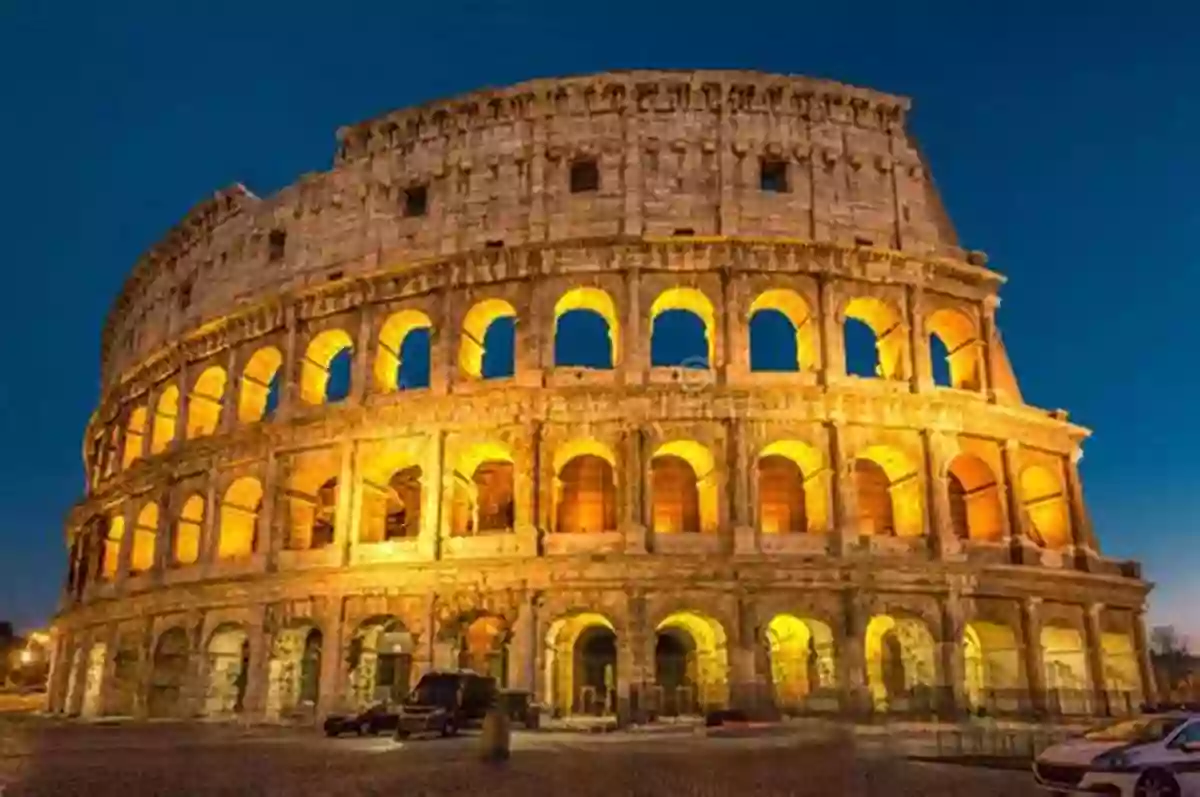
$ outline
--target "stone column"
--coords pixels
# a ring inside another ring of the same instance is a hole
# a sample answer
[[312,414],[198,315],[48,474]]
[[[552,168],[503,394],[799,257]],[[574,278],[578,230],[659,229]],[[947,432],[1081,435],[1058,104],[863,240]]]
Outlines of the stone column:
[[287,531],[283,524],[287,517],[287,506],[280,507],[280,483],[285,482],[290,464],[281,463],[276,452],[268,450],[263,483],[263,497],[261,514],[257,519],[258,529],[258,549],[255,553],[264,555],[265,568],[272,572],[277,566],[278,552],[286,543]]
[[996,344],[996,328],[995,313],[999,300],[997,296],[987,296],[981,305],[981,331],[982,341],[981,354],[982,388],[987,394],[989,401],[995,404],[1000,398],[996,386],[996,378],[994,360],[998,348]]
[[436,431],[427,436],[426,451],[422,468],[421,526],[419,531],[418,548],[423,558],[436,559],[440,554],[440,545],[444,506],[443,496],[444,484],[448,481],[444,456],[445,432]]
[[105,649],[99,693],[98,707],[98,716],[106,716],[112,714],[112,706],[114,702],[114,691],[118,686],[116,682],[116,661],[119,650],[120,639],[119,626],[115,623],[108,623],[100,633]]
[[1140,610],[1133,615],[1133,627],[1135,647],[1135,654],[1138,660],[1139,672],[1142,683],[1143,702],[1152,705],[1158,702],[1158,690],[1154,668],[1152,663],[1150,646],[1147,639],[1145,617],[1144,612]]
[[732,276],[728,264],[722,263],[719,268],[721,287],[720,306],[716,308],[717,326],[711,333],[718,337],[713,346],[716,362],[710,363],[710,368],[714,370],[719,384],[729,384],[732,375],[736,378],[738,365],[743,363],[748,367],[749,359],[748,354],[748,339],[744,350],[747,352],[746,358],[739,357],[737,353],[741,350],[735,343],[735,334],[739,344],[743,336],[739,334],[741,330],[740,292],[738,283]]
[[333,546],[340,551],[340,563],[344,566],[349,563],[349,550],[356,533],[358,525],[358,515],[355,511],[355,505],[361,503],[361,491],[356,485],[356,475],[357,443],[347,441],[340,446],[340,464],[336,497]]
[[138,719],[146,719],[149,715],[149,699],[154,673],[154,650],[155,638],[153,617],[142,617],[142,633],[138,653],[137,680],[136,691],[133,697],[133,716]]
[[201,525],[198,558],[198,564],[207,565],[218,560],[220,530],[220,507],[221,497],[217,492],[217,488],[215,482],[211,480],[206,484],[204,514]]
[[837,663],[842,712],[853,717],[869,713],[871,709],[870,693],[868,689],[865,654],[865,634],[870,615],[856,588],[849,588],[842,593],[843,619],[841,626],[835,630]]
[[319,696],[317,708],[317,719],[320,723],[329,714],[338,711],[344,702],[343,688],[346,682],[344,675],[345,660],[344,627],[344,598],[338,595],[328,597],[326,610],[319,622],[322,630],[322,643],[319,678]]
[[647,709],[647,687],[654,682],[653,664],[654,634],[648,623],[645,593],[639,589],[629,591],[626,612],[626,622],[617,641],[617,665],[616,669],[618,722],[622,725],[637,721],[644,716]]
[[518,608],[508,647],[509,653],[509,688],[526,691],[532,695],[538,693],[537,665],[539,642],[542,632],[539,614],[541,599],[540,593],[528,593]]
[[1022,501],[1020,485],[1019,443],[1014,440],[1005,440],[1002,450],[1003,481],[1008,502],[1007,508],[1010,527],[1009,537],[1012,542],[1013,559],[1015,564],[1032,563],[1040,560],[1036,545],[1031,538],[1028,518]]
[[351,364],[350,388],[348,398],[350,404],[360,404],[374,386],[372,382],[370,364],[374,352],[371,344],[372,316],[369,304],[363,304],[358,314],[358,327],[356,332]]
[[283,341],[282,362],[280,370],[280,387],[275,415],[280,422],[289,419],[296,411],[299,400],[299,378],[301,369],[303,354],[300,350],[298,338],[298,325],[295,305],[288,304],[284,311],[285,332]]
[[844,338],[838,314],[838,296],[826,275],[820,274],[818,278],[819,346],[821,355],[820,385],[827,386],[846,376],[846,360]]
[[1109,705],[1104,668],[1104,656],[1102,644],[1102,616],[1105,606],[1099,602],[1085,607],[1085,641],[1087,656],[1087,662],[1092,695],[1092,713],[1101,716],[1111,716],[1111,710]]
[[1042,629],[1041,614],[1041,598],[1029,597],[1022,602],[1021,626],[1023,661],[1030,700],[1030,706],[1035,714],[1044,714],[1046,710],[1046,691],[1044,662],[1041,638]]
[[650,328],[643,332],[643,324],[640,291],[640,270],[635,266],[630,266],[625,273],[626,298],[622,340],[623,347],[621,369],[623,382],[627,385],[636,385],[645,382],[645,373],[650,365]]
[[904,365],[907,370],[912,393],[933,391],[935,385],[932,366],[932,355],[930,339],[926,331],[924,302],[920,290],[909,286],[905,292],[909,331],[908,362]]
[[620,502],[621,515],[620,522],[625,541],[625,551],[632,553],[646,553],[646,545],[648,524],[646,509],[646,493],[643,432],[635,427],[625,432],[622,439],[621,474],[619,487],[622,496]]
[[458,368],[456,359],[459,330],[453,315],[454,308],[449,288],[442,287],[438,297],[439,310],[438,317],[430,332],[430,394],[435,395],[445,395],[450,389]]
[[1079,472],[1079,462],[1082,457],[1082,449],[1077,445],[1064,463],[1064,469],[1074,543],[1077,548],[1082,548],[1089,557],[1098,557],[1099,549],[1091,520],[1084,501],[1081,478]]
[[216,431],[217,435],[228,433],[235,429],[238,423],[238,404],[242,386],[242,379],[237,370],[238,366],[238,351],[235,346],[231,346],[226,356],[225,367],[227,376],[223,394],[220,399],[221,405]]
[[941,621],[940,645],[941,651],[941,664],[943,679],[941,708],[949,714],[957,714],[967,708],[965,657],[963,642],[966,626],[962,594],[956,589],[952,589],[946,597],[940,601]]
[[832,554],[840,557],[859,542],[859,531],[857,525],[857,491],[852,459],[848,453],[845,431],[840,424],[828,421],[825,425],[830,459],[833,527],[831,537]]
[[952,518],[949,497],[949,466],[951,458],[948,451],[950,442],[943,433],[923,429],[921,433],[925,464],[925,513],[926,530],[930,538],[932,551],[937,558],[954,558],[961,553],[962,543],[957,537]]
[[728,422],[726,464],[723,468],[727,479],[724,501],[729,507],[728,515],[733,534],[733,549],[735,554],[753,554],[757,552],[756,525],[755,510],[751,503],[755,470],[751,462],[750,443],[744,420],[737,419]]
[[756,608],[748,597],[742,595],[738,600],[738,622],[737,633],[729,649],[730,708],[741,710],[752,716],[757,715],[762,707],[762,699],[766,691],[761,688],[757,658],[758,621]]
[[266,628],[267,605],[261,604],[254,607],[251,621],[247,626],[246,631],[249,642],[249,662],[242,716],[246,720],[260,719],[265,715],[267,698],[271,652],[270,630]]

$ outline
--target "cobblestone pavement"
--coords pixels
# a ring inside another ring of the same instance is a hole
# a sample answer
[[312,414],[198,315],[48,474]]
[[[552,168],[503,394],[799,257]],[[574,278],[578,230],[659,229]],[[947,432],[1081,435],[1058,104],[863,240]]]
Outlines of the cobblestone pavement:
[[854,797],[934,795],[1017,797],[1038,794],[1028,774],[913,763],[855,750],[850,744],[790,738],[750,739],[712,739],[678,734],[635,737],[628,735],[516,734],[511,761],[499,766],[479,761],[476,738],[417,740],[398,745],[388,738],[327,740],[312,732],[173,724],[147,724],[101,727],[0,719],[0,785],[4,797],[52,796],[231,795],[474,795],[536,797],[565,794],[571,797],[681,795],[850,795]]

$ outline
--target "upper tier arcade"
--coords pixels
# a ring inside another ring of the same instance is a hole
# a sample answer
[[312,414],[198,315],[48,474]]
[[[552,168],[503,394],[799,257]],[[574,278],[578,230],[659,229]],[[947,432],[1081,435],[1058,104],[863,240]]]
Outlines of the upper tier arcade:
[[333,170],[307,175],[268,199],[259,199],[239,184],[195,207],[166,237],[141,258],[110,314],[102,340],[102,378],[106,393],[128,371],[184,334],[241,308],[328,282],[479,250],[578,239],[730,236],[876,247],[920,259],[964,259],[921,154],[904,126],[909,100],[817,79],[733,71],[636,71],[527,82],[396,112],[340,130]]

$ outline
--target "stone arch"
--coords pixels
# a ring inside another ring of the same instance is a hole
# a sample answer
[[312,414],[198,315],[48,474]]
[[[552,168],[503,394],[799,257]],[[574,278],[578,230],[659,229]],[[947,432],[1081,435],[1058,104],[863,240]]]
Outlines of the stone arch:
[[413,662],[416,645],[414,638],[400,618],[390,615],[375,615],[365,619],[359,624],[350,640],[347,652],[347,668],[351,699],[354,706],[360,710],[378,701],[396,702],[407,696],[413,687]]
[[694,714],[724,707],[728,699],[728,655],[726,634],[720,623],[709,615],[691,611],[679,611],[669,615],[656,625],[655,654],[655,682],[661,693],[662,714]]
[[1020,478],[1021,502],[1029,520],[1030,530],[1038,543],[1048,549],[1059,549],[1071,544],[1071,532],[1065,492],[1061,479],[1048,468],[1034,464],[1022,471]]
[[657,533],[695,532],[715,533],[719,525],[718,476],[714,459],[708,448],[698,442],[690,440],[677,440],[661,444],[651,458],[652,529]]
[[154,416],[152,428],[150,454],[156,454],[163,452],[175,438],[179,408],[179,389],[174,383],[163,388],[155,405]]
[[235,623],[225,623],[217,627],[210,636],[205,648],[207,662],[206,673],[206,687],[204,701],[204,715],[211,717],[226,717],[243,712],[250,661],[250,647],[249,638],[244,627]]
[[[981,387],[980,373],[981,367],[979,340],[975,323],[964,313],[956,309],[942,308],[931,313],[926,320],[926,327],[931,338],[937,340],[945,351],[947,382],[937,380],[939,368],[934,368],[935,382],[958,389],[977,390]],[[932,339],[930,350],[934,350]]]
[[757,463],[759,528],[765,533],[823,531],[828,525],[828,505],[826,485],[821,477],[825,470],[821,455],[816,449],[806,443],[795,440],[779,440],[766,445],[759,453]]
[[281,718],[297,715],[311,717],[315,714],[320,695],[320,676],[324,637],[321,628],[310,620],[301,620],[290,624],[277,632],[274,636],[268,668],[266,711],[268,717]]
[[217,558],[222,559],[233,559],[251,556],[257,551],[258,529],[258,520],[263,498],[262,484],[254,477],[242,477],[231,483],[222,497],[219,509]]
[[[850,322],[858,322],[868,327],[874,338],[875,356],[874,376],[885,379],[900,380],[906,378],[905,357],[907,350],[907,334],[902,315],[892,303],[873,297],[857,297],[848,301],[844,308],[844,335]],[[852,358],[851,346],[847,345],[847,358]]]
[[[432,329],[432,322],[428,315],[416,309],[403,309],[389,316],[381,328],[378,338],[378,348],[374,364],[374,375],[377,388],[384,393],[404,389],[407,383],[411,384],[416,377],[405,372],[406,362],[404,348],[411,334],[421,330],[428,331]],[[429,347],[429,338],[426,334],[424,346]],[[428,374],[425,374],[424,384],[428,384]],[[424,362],[429,363],[428,353]]]
[[205,518],[206,508],[205,498],[199,494],[191,494],[183,504],[177,517],[172,562],[177,565],[191,565],[199,560],[203,526]]
[[307,458],[300,456],[288,481],[288,522],[285,546],[288,550],[302,551],[323,549],[333,545],[336,536],[337,516],[341,486],[339,481],[340,465],[334,457],[318,456]]
[[1083,635],[1077,628],[1064,625],[1048,624],[1043,627],[1040,638],[1042,649],[1044,672],[1044,681],[1050,707],[1058,713],[1072,715],[1085,715],[1091,713],[1091,696],[1092,684],[1088,669],[1087,651]]
[[143,455],[148,421],[148,410],[145,404],[135,407],[130,411],[125,432],[122,468],[128,468]]
[[1113,714],[1124,715],[1134,713],[1142,702],[1143,692],[1136,648],[1131,634],[1105,631],[1100,634],[1100,643],[1104,680],[1104,687],[1108,697],[1109,707]]
[[508,650],[511,629],[507,620],[502,616],[484,611],[468,611],[442,626],[440,636],[443,641],[452,644],[456,652],[458,667],[495,678],[497,685],[503,687],[507,685],[509,671]]
[[892,446],[877,445],[865,449],[852,461],[858,505],[858,521],[859,533],[865,535],[892,535],[900,537],[914,537],[924,535],[924,520],[920,472],[904,452]]
[[[494,323],[502,319],[515,319],[517,315],[515,308],[508,302],[502,299],[494,298],[480,301],[471,307],[463,319],[459,358],[460,370],[466,375],[474,379],[484,379],[484,361],[487,354],[487,336]],[[499,376],[511,376],[512,373],[491,375],[487,378]]]
[[130,558],[130,573],[140,573],[148,571],[153,568],[154,564],[159,518],[159,506],[154,502],[148,502],[141,508],[134,522],[133,535]]
[[117,577],[119,570],[121,549],[125,531],[125,519],[123,515],[114,513],[109,516],[104,531],[103,543],[101,551],[101,578],[111,580]]
[[593,612],[578,612],[556,619],[548,628],[545,638],[545,691],[556,715],[585,714],[610,714],[615,710],[617,667],[615,626],[605,615]]
[[453,497],[451,513],[451,535],[462,536],[492,532],[503,532],[513,529],[515,522],[514,484],[514,460],[510,449],[502,443],[491,441],[478,443],[468,449],[459,459],[453,474]]
[[190,440],[213,434],[216,430],[220,420],[227,378],[225,370],[218,366],[210,366],[203,371],[196,380],[188,397],[187,409],[186,438]]
[[[650,307],[651,351],[655,349],[655,336],[659,328],[659,323],[664,313],[687,313],[699,321],[703,330],[704,341],[694,341],[690,351],[686,354],[668,361],[651,363],[657,365],[670,367],[713,368],[715,361],[715,311],[712,303],[704,293],[696,288],[684,287],[674,287],[666,290],[659,294]],[[703,356],[703,366],[697,361]]]
[[[790,324],[791,338],[786,345],[790,350],[794,345],[794,357],[787,357],[793,367],[787,370],[810,371],[819,368],[820,358],[818,336],[818,325],[805,298],[799,293],[790,289],[769,289],[759,294],[752,303],[748,313],[750,356],[751,370],[767,370],[756,367],[754,353],[758,337],[763,333],[756,331],[756,319],[769,314],[776,314]],[[783,344],[773,337],[765,343],[776,347]]]
[[361,543],[377,543],[418,537],[421,531],[424,497],[424,474],[416,455],[408,450],[396,450],[385,454],[369,462],[363,470],[362,480],[363,488],[359,538]]
[[778,614],[771,619],[766,628],[766,637],[776,706],[785,712],[801,710],[807,700],[815,691],[835,689],[838,685],[835,661],[835,648],[832,630],[826,623],[810,618],[801,618],[791,614]]
[[880,614],[872,617],[868,623],[865,636],[865,655],[869,688],[875,708],[881,711],[900,711],[931,704],[933,689],[937,683],[936,647],[933,635],[925,622],[917,617]]
[[554,531],[567,533],[612,531],[617,528],[616,483],[616,457],[609,447],[593,439],[581,438],[569,442],[555,450],[553,466],[555,475],[554,490],[556,516]]
[[272,345],[257,349],[247,362],[242,373],[241,387],[238,402],[238,420],[242,423],[253,423],[268,417],[275,408],[279,398],[280,387],[279,383],[283,358],[280,350]]
[[[554,307],[554,361],[556,366],[601,368],[614,369],[620,361],[621,352],[620,324],[615,304],[610,295],[602,289],[593,287],[576,287],[563,294]],[[603,321],[607,335],[605,340],[588,341],[595,347],[607,352],[607,365],[598,365],[602,358],[568,355],[561,352],[559,346],[564,319],[568,317],[589,317]]]
[[972,454],[960,453],[951,460],[947,469],[947,488],[949,493],[950,521],[955,534],[959,539],[988,542],[999,542],[1004,536],[1004,518],[998,483],[992,470],[983,460]]
[[338,396],[331,391],[330,377],[335,358],[342,356],[353,356],[353,339],[346,331],[338,328],[332,328],[320,332],[311,339],[306,349],[300,371],[300,399],[309,405],[320,405],[341,400],[345,396]]
[[1014,629],[1006,624],[976,620],[965,625],[963,640],[965,691],[968,704],[973,709],[984,708],[993,713],[997,711],[1011,711],[1020,707],[1019,697],[1022,693],[1021,652]]
[[148,704],[148,715],[153,718],[182,717],[184,706],[184,693],[187,685],[190,657],[190,646],[187,632],[183,627],[175,626],[161,632],[153,649]]

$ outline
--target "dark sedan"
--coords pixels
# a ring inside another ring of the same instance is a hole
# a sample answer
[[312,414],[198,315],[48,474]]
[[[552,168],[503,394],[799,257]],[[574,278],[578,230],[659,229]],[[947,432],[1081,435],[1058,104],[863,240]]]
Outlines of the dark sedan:
[[394,732],[397,728],[399,716],[398,711],[384,703],[378,703],[355,715],[331,715],[326,718],[324,725],[324,731],[327,736],[334,737],[345,734],[374,735],[384,732]]

